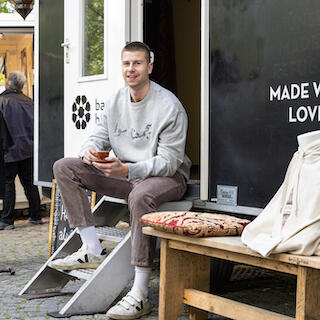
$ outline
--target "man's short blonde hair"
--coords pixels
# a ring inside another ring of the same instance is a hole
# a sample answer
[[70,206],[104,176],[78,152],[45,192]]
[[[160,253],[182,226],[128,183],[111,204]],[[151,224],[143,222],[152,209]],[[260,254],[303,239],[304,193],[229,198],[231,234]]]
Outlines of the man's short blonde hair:
[[151,51],[148,45],[142,42],[136,41],[128,43],[124,48],[123,48],[121,53],[123,54],[123,52],[127,51],[131,52],[134,51],[142,51],[145,53],[145,57],[148,63],[151,62]]

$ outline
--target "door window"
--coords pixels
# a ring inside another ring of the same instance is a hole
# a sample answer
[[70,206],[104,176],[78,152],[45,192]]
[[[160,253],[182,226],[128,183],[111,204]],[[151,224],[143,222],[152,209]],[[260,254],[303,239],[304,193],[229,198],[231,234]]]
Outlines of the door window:
[[85,77],[85,76],[102,75],[105,73],[104,66],[104,19],[105,21],[104,12],[104,0],[84,0],[83,21],[83,33],[82,68],[82,76]]

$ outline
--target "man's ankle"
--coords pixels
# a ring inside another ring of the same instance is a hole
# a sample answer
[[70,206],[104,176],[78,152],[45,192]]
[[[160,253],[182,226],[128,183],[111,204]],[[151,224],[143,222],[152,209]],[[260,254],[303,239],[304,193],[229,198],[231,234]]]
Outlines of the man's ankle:
[[151,274],[152,268],[150,267],[140,267],[136,266],[135,269],[135,276],[134,283],[132,289],[137,288],[142,292],[145,298],[149,297],[148,296],[148,287],[149,281]]

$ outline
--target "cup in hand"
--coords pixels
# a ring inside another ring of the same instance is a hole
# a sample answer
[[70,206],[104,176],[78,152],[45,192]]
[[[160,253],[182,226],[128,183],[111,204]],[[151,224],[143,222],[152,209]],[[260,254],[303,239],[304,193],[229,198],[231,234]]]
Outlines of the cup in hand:
[[97,153],[98,157],[102,163],[103,162],[105,161],[105,158],[109,157],[109,151],[98,151]]

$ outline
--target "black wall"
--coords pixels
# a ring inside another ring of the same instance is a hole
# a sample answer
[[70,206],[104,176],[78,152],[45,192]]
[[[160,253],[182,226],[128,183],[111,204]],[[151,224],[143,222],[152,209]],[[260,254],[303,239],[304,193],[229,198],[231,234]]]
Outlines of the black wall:
[[176,67],[175,63],[174,42],[173,15],[172,0],[149,0],[144,2],[144,14],[143,19],[144,41],[150,48],[153,51],[155,59],[155,66],[150,77],[154,81],[158,83],[176,94],[177,94],[176,74],[175,71]]
[[[320,83],[320,75],[320,4],[319,0],[244,0],[238,1],[216,0],[210,2],[210,174],[210,198],[215,197],[217,184],[238,186],[238,205],[262,208],[268,203],[281,184],[288,164],[297,147],[296,135],[319,129],[318,107],[320,100],[314,92],[312,82]],[[309,97],[298,96],[294,99],[281,92],[282,100],[270,100],[269,91],[271,86],[274,90],[280,85],[282,90],[293,83],[299,85],[305,82]],[[309,116],[304,120],[305,111],[308,107],[316,115],[312,121]],[[299,110],[299,120],[295,113]],[[292,113],[290,121],[290,109]]]
[[63,93],[64,85],[63,76],[64,78],[63,67],[63,48],[60,48],[64,38],[64,4],[63,0],[40,0],[39,11],[40,18],[39,21],[39,114],[39,154],[38,169],[39,167],[38,177],[39,181],[51,182],[53,177],[52,170],[53,163],[64,155],[64,118],[63,114],[64,98]]

